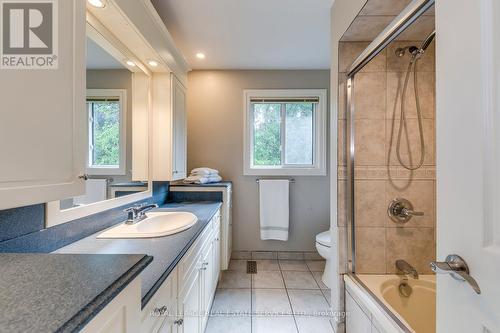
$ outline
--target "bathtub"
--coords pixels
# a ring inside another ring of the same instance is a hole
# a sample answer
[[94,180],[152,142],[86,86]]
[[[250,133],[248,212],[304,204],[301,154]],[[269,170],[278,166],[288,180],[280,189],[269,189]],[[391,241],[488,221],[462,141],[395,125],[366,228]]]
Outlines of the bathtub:
[[[351,307],[359,306],[374,331],[385,332],[396,332],[435,333],[436,311],[435,275],[421,275],[418,280],[410,278],[405,282],[410,286],[412,291],[409,297],[401,296],[399,289],[403,277],[396,275],[359,275],[349,274],[345,275],[346,297],[352,297],[351,303],[346,302]],[[356,313],[356,309],[346,309],[350,312]],[[363,319],[355,318],[359,321]]]

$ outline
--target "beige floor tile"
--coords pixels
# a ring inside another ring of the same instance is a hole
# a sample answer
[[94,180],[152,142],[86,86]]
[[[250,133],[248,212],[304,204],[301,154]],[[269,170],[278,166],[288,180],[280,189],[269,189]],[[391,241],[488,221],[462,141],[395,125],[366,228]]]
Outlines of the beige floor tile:
[[326,261],[324,260],[307,260],[306,263],[308,267],[311,272],[323,272],[325,268]]
[[285,281],[285,285],[287,289],[320,289],[314,278],[311,272],[307,271],[308,272],[290,271],[283,271],[283,277]]
[[285,288],[281,272],[279,271],[258,271],[257,274],[251,274],[252,278],[252,288],[276,288],[281,289]]
[[229,314],[244,315],[249,315],[251,310],[251,289],[217,289],[211,310],[211,314],[220,316]]
[[281,260],[304,260],[304,254],[303,252],[285,251],[281,251],[283,252],[278,252],[278,259]]
[[254,289],[252,292],[252,313],[257,316],[274,315],[288,315],[292,314],[290,302],[287,293],[286,289]]
[[251,316],[244,317],[224,316],[213,316],[209,318],[205,332],[206,333],[251,333]]
[[218,286],[218,288],[251,288],[251,279],[250,275],[245,272],[237,271],[221,271],[222,276]]
[[318,284],[321,290],[322,289],[329,289],[323,282],[322,280],[323,272],[312,272],[314,278]]
[[280,271],[280,268],[277,260],[257,260],[257,271]]
[[334,333],[333,328],[331,325],[329,317],[312,317],[296,316],[295,319],[300,333]]
[[329,312],[329,306],[323,294],[320,290],[288,290],[288,292],[292,306],[293,314],[300,315],[316,316],[327,315]]
[[241,271],[245,271],[246,273],[247,261],[248,260],[230,260],[228,268],[228,270]]
[[305,261],[301,260],[279,260],[279,264],[282,271],[286,271],[290,270],[297,271],[307,271],[309,270],[307,266]]
[[298,333],[293,316],[280,316],[278,317],[256,317],[252,318],[252,333]]

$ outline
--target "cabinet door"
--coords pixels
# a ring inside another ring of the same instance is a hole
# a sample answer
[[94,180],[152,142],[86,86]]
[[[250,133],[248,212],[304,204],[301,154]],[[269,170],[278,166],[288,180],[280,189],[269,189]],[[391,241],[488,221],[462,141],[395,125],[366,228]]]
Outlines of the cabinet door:
[[[0,110],[0,210],[77,196],[84,193],[84,181],[78,178],[84,171],[85,152],[84,148],[86,123],[85,118],[85,45],[86,37],[85,24],[85,2],[80,0],[67,0],[52,2],[51,13],[57,15],[57,20],[47,21],[54,23],[47,27],[53,36],[43,36],[58,42],[50,59],[57,59],[57,67],[21,69],[17,67],[0,68],[0,99],[2,103]],[[44,9],[43,17],[50,12]],[[24,7],[17,11],[28,11]],[[27,54],[31,51],[27,45]]]
[[220,231],[220,226],[216,231],[214,236],[213,257],[214,267],[213,271],[212,286],[212,292],[214,293],[216,288],[219,276],[221,265],[221,252]]
[[201,318],[199,314],[201,303],[201,298],[200,269],[196,268],[189,277],[187,283],[181,293],[179,300],[179,306],[181,310],[182,318],[182,325],[179,325],[178,333],[199,333],[201,328]]
[[186,168],[187,170],[187,133],[186,110],[186,90],[180,81],[171,73],[172,81],[172,103],[173,125],[173,138],[172,136],[173,143],[172,180],[184,179],[187,175]]
[[213,255],[214,257],[213,250],[214,248],[213,243],[213,239],[203,254],[202,268],[203,270],[203,306],[202,311],[209,311],[210,304],[212,296],[213,274],[214,268]]

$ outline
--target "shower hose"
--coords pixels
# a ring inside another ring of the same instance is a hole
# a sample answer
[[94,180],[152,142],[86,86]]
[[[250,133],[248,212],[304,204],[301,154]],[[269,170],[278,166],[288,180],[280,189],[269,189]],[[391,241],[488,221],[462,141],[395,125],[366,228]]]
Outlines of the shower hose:
[[[423,165],[425,156],[425,148],[424,139],[421,110],[418,91],[417,68],[420,54],[413,55],[408,65],[404,82],[401,99],[401,111],[399,128],[396,146],[396,153],[399,163],[405,168],[409,170],[417,170]],[[420,159],[418,165],[411,165],[412,163],[410,147],[408,145],[409,164],[406,164],[401,157],[401,144],[403,129],[404,126],[406,132],[406,124],[405,107],[406,93],[412,67],[413,67],[414,79],[414,90],[419,132],[420,146]]]

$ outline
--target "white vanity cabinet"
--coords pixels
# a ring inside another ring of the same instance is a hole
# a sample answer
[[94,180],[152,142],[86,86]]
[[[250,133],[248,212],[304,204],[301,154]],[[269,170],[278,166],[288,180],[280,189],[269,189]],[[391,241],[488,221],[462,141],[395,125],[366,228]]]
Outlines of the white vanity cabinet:
[[186,178],[187,174],[187,134],[186,111],[186,90],[178,78],[172,73],[154,73],[153,79],[153,181],[172,181]]
[[219,256],[221,270],[227,270],[229,265],[230,258],[232,250],[232,186],[230,183],[222,186],[200,186],[178,185],[173,184],[169,187],[171,192],[222,192],[221,222],[220,224],[219,251],[220,251]]
[[140,277],[137,277],[92,319],[80,332],[85,333],[135,333],[140,331],[141,305],[141,281]]
[[146,333],[201,333],[205,330],[211,305],[214,297],[220,271],[220,262],[219,258],[220,248],[220,213],[218,212],[212,219],[195,241],[168,277],[142,311],[141,332]]
[[83,194],[85,182],[78,177],[84,173],[86,119],[85,114],[85,43],[86,39],[85,2],[80,0],[53,1],[53,13],[57,13],[57,24],[52,24],[53,32],[52,36],[57,42],[57,48],[53,48],[53,56],[57,55],[58,67],[44,68],[0,68],[0,99],[2,103],[0,111],[0,210],[60,199]]

